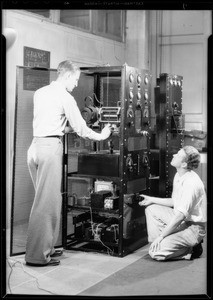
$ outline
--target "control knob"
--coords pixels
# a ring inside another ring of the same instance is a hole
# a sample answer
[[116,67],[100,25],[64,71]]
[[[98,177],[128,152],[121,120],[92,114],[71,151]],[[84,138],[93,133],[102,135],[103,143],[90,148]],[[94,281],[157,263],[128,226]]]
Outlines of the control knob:
[[149,132],[144,130],[140,130],[142,131],[140,132],[142,135],[143,136],[148,136],[149,134]]
[[128,156],[126,160],[126,165],[129,171],[132,172],[133,172],[133,167],[134,163],[133,165],[133,160],[130,153],[129,155],[128,153]]

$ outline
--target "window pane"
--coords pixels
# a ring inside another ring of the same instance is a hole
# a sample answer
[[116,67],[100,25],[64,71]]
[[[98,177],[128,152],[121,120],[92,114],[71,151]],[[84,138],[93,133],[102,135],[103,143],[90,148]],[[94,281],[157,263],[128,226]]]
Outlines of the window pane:
[[73,26],[79,28],[87,30],[90,30],[90,11],[88,10],[61,10],[60,13],[60,22]]
[[108,33],[119,37],[120,35],[121,37],[121,11],[107,11],[106,16],[106,33]]
[[97,16],[97,19],[95,23],[96,25],[96,29],[97,33],[101,33],[105,35],[113,36],[118,37],[122,37],[122,30],[121,26],[122,22],[122,11],[120,10],[98,10],[95,15]]
[[45,16],[43,17],[49,18],[50,14],[50,10],[44,10],[40,9],[42,10],[32,9],[30,10],[25,10],[39,15]]

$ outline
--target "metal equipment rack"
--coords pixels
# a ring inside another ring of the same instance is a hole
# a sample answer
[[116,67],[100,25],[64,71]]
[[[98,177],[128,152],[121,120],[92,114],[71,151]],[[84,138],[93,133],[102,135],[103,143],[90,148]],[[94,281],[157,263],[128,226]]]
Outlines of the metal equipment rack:
[[150,150],[149,146],[150,136],[150,71],[137,69],[125,64],[121,66],[93,67],[81,67],[81,75],[78,88],[74,92],[74,96],[82,112],[82,115],[89,126],[99,133],[106,123],[111,123],[114,130],[111,136],[105,141],[97,142],[85,140],[72,133],[67,134],[65,140],[65,168],[63,218],[63,247],[68,250],[93,251],[122,257],[147,243],[147,234],[144,207],[139,206],[140,193],[149,194],[149,182],[150,166],[149,162]]
[[[184,116],[182,112],[182,93],[183,77],[179,75],[170,74],[166,73],[162,73],[157,80],[157,85],[155,88],[155,101],[156,123],[156,138],[158,142],[159,174],[159,185],[158,196],[163,197],[171,197],[173,183],[173,179],[176,171],[176,169],[170,165],[172,158],[173,154],[177,153],[179,149],[183,146],[184,136],[184,131],[185,121]],[[155,150],[153,150],[152,153],[153,155]]]

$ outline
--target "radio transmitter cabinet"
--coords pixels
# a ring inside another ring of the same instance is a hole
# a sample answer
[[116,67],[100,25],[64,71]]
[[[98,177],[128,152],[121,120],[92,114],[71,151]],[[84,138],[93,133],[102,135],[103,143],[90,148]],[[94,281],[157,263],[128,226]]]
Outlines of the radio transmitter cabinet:
[[176,169],[170,164],[173,156],[175,154],[183,147],[184,130],[185,122],[184,114],[182,112],[182,97],[183,77],[179,75],[172,74],[166,73],[162,73],[157,80],[157,85],[155,88],[155,104],[156,118],[157,138],[159,146],[159,192],[158,196],[163,197],[171,197],[173,184],[173,179],[176,172]]
[[107,123],[111,123],[112,133],[107,140],[99,142],[81,138],[73,132],[66,134],[65,141],[65,175],[64,188],[65,192],[63,208],[63,247],[68,250],[91,251],[122,257],[148,243],[145,215],[145,208],[137,204],[141,200],[140,193],[149,194],[149,185],[150,165],[149,161],[150,153],[150,74],[148,70],[140,70],[125,64],[121,66],[91,67],[82,67],[78,86],[72,93],[88,126],[99,133]]

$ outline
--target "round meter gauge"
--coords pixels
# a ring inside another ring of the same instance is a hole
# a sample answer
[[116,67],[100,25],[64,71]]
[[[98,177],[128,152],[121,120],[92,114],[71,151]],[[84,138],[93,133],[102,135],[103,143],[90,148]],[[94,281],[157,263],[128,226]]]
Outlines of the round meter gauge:
[[148,100],[149,97],[147,92],[145,92],[144,95],[144,99],[147,100]]
[[132,73],[130,73],[129,77],[129,81],[132,83],[134,81],[134,77]]
[[131,105],[130,105],[127,111],[127,118],[133,118],[134,115],[133,110]]
[[141,93],[139,91],[137,94],[137,99],[140,100],[141,98]]
[[131,100],[134,96],[133,92],[131,90],[129,93],[129,97]]
[[148,84],[149,82],[148,76],[145,76],[144,81],[145,84]]
[[137,77],[137,81],[139,85],[140,84],[142,80],[140,73]]

